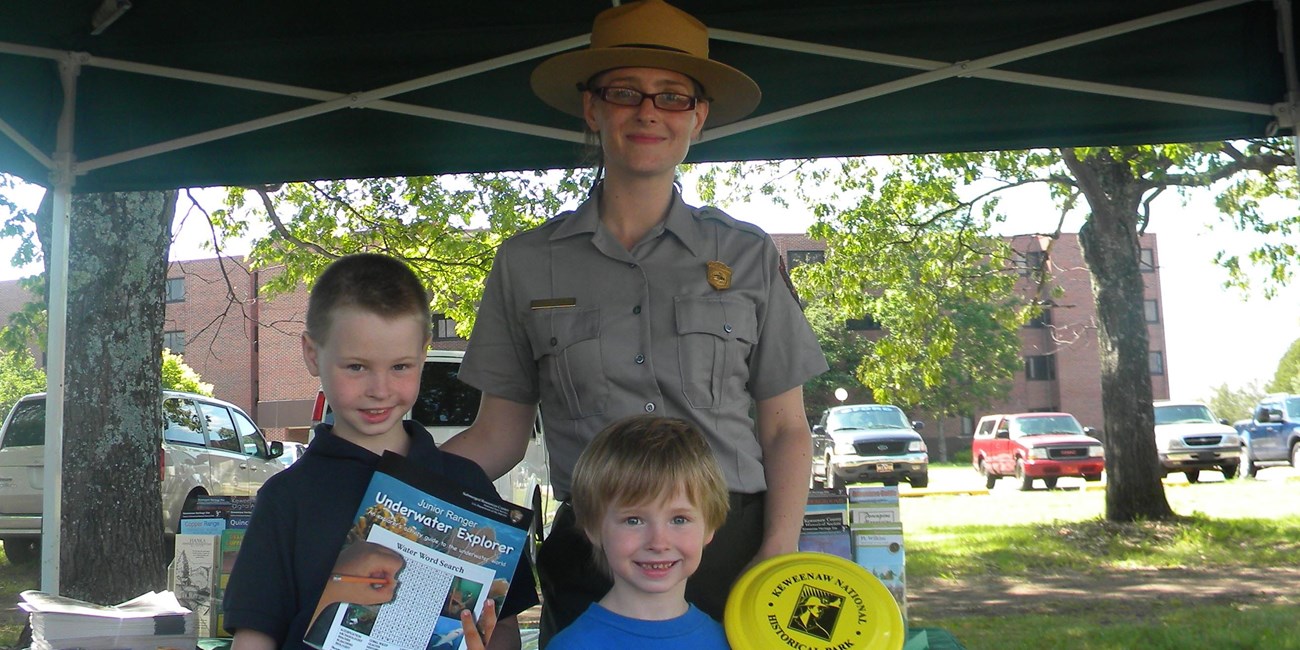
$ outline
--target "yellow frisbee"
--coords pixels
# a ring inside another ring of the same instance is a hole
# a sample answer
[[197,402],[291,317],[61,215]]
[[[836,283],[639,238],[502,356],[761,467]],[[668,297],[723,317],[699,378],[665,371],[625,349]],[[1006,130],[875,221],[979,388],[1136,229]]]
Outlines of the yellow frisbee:
[[871,572],[848,560],[825,553],[801,552],[771,558],[756,565],[741,576],[731,591],[725,609],[724,623],[728,641],[734,650],[899,650],[905,643],[905,630],[899,607],[888,589]]

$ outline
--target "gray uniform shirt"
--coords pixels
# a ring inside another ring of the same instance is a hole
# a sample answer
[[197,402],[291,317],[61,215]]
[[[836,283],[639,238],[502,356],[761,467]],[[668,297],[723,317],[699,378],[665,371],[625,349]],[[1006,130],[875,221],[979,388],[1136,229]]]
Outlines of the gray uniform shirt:
[[[504,243],[498,250],[459,376],[477,389],[520,403],[541,403],[553,487],[558,498],[568,498],[572,471],[581,452],[600,430],[619,418],[648,413],[687,419],[705,434],[732,492],[754,493],[766,490],[762,454],[751,417],[753,402],[776,396],[827,370],[827,364],[814,335],[780,272],[778,254],[770,238],[760,229],[711,208],[692,208],[675,193],[668,216],[629,252],[599,221],[596,198]],[[731,269],[730,287],[717,290],[708,282],[706,262],[718,260]]]

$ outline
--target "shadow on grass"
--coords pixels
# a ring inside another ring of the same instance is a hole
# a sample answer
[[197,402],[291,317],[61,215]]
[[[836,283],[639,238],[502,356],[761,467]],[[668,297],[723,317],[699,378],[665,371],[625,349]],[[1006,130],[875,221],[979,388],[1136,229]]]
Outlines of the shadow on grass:
[[1213,519],[1198,514],[1165,522],[1143,522],[1120,524],[1099,519],[1039,524],[931,527],[908,540],[907,570],[910,578],[957,578],[986,575],[1007,576],[1029,576],[1062,571],[1084,573],[1099,570],[1136,567],[1157,568],[1181,567],[1212,568],[1292,566],[1300,551],[1300,516],[1275,519]]

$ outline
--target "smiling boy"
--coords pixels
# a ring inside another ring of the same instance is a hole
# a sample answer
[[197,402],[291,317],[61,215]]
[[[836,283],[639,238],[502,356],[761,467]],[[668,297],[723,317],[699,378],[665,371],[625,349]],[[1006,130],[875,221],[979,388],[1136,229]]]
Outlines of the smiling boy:
[[[406,456],[411,463],[485,497],[496,497],[496,491],[481,468],[470,460],[441,451],[421,424],[404,419],[419,395],[420,381],[431,331],[428,294],[407,264],[384,255],[358,254],[337,259],[320,275],[310,295],[301,346],[307,370],[318,378],[334,413],[334,423],[317,425],[314,438],[301,459],[268,480],[258,494],[256,505],[224,596],[225,628],[234,635],[233,650],[299,649],[308,647],[303,639],[328,583],[332,602],[379,603],[393,597],[373,584],[342,583],[329,580],[362,498],[383,452],[390,451]],[[518,648],[521,642],[515,614],[537,603],[530,563],[521,559],[497,619],[487,607],[480,623],[492,649]],[[395,586],[396,569],[372,565],[346,572],[371,577]],[[462,629],[471,648],[484,647],[472,619],[461,613]],[[429,617],[439,613],[431,606]]]
[[728,648],[725,633],[718,623],[685,600],[686,581],[698,568],[702,552],[726,517],[729,502],[725,481],[702,434],[687,422],[670,418],[642,416],[618,421],[599,433],[576,463],[573,480],[572,503],[577,523],[596,548],[595,559],[613,580],[613,587],[568,627],[551,640],[547,650],[614,648],[625,650],[665,648]]

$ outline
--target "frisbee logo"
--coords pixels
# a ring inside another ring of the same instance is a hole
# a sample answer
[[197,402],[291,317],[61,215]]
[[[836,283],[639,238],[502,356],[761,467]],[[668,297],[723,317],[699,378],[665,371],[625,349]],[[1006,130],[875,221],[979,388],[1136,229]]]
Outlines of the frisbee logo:
[[769,558],[752,567],[737,580],[726,605],[725,626],[729,644],[733,650],[902,650],[905,637],[905,628],[897,603],[882,582],[864,568],[844,558],[824,553],[799,552]]
[[845,598],[844,594],[835,594],[806,584],[802,589],[794,611],[787,625],[788,629],[800,632],[828,642],[832,639],[834,629],[839,617]]

